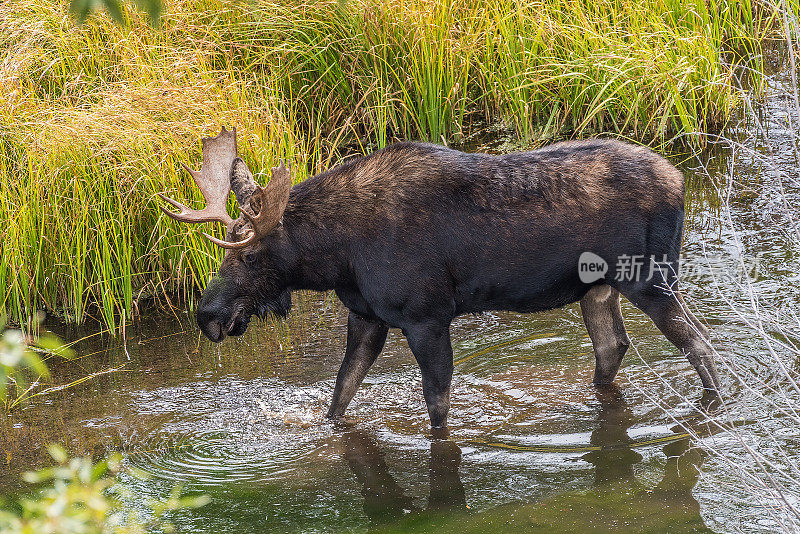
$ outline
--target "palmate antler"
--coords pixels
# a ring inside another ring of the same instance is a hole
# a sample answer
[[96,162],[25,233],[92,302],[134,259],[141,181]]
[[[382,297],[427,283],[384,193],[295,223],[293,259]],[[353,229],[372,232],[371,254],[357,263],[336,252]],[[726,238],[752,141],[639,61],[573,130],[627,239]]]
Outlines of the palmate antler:
[[218,221],[228,226],[233,220],[226,210],[227,197],[230,192],[230,173],[233,162],[237,155],[236,148],[236,130],[228,131],[223,127],[219,135],[202,139],[203,164],[200,171],[195,171],[183,164],[184,169],[192,176],[206,201],[206,207],[200,210],[194,210],[162,194],[158,195],[164,200],[181,211],[177,214],[161,206],[162,211],[174,219],[182,222],[197,223]]
[[161,206],[162,211],[177,221],[196,223],[219,221],[226,225],[228,237],[230,238],[233,220],[226,210],[227,199],[233,183],[242,216],[249,224],[249,228],[245,228],[245,239],[238,241],[221,240],[204,233],[203,235],[217,245],[227,249],[243,248],[270,232],[280,221],[287,204],[291,187],[290,171],[280,162],[280,166],[272,168],[272,179],[266,187],[258,186],[244,163],[237,155],[236,130],[227,131],[223,125],[220,135],[202,139],[203,164],[199,172],[183,166],[192,175],[206,201],[206,207],[200,210],[194,210],[162,194],[158,196],[181,211],[177,214]]

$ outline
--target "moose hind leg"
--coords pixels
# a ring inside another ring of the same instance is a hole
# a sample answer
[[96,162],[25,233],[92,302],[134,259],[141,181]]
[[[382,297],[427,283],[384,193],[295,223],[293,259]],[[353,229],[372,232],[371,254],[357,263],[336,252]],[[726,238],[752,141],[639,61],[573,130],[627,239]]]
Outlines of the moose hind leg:
[[583,319],[591,340],[596,360],[596,366],[593,382],[597,385],[603,385],[610,384],[616,375],[630,343],[623,321],[620,306],[620,293],[608,285],[599,285],[591,288],[580,302]]
[[684,354],[699,374],[704,389],[710,392],[719,393],[719,380],[713,360],[713,350],[709,340],[709,333],[705,327],[687,308],[680,294],[676,292],[670,294],[661,292],[655,295],[651,294],[646,298],[631,299],[633,303],[648,315],[663,334],[673,344]]

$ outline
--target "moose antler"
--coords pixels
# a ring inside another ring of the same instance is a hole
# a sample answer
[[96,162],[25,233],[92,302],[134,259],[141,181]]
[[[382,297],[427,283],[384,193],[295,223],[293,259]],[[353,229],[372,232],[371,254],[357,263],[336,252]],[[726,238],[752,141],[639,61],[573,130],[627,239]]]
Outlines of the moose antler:
[[[285,166],[283,160],[280,160],[279,166],[271,168],[272,177],[269,183],[263,187],[257,185],[249,198],[249,209],[253,214],[249,213],[247,208],[242,207],[241,216],[249,222],[251,231],[245,239],[235,242],[223,241],[207,235],[212,242],[224,248],[230,249],[243,248],[267,234],[278,225],[288,203],[290,190],[292,186],[290,169]],[[240,172],[249,173],[241,160],[236,159],[232,172],[233,177]],[[241,170],[237,167],[240,161],[242,166]]]
[[182,222],[195,223],[218,221],[228,226],[233,220],[226,210],[227,197],[230,191],[230,172],[232,164],[237,155],[236,140],[236,130],[227,131],[223,125],[219,136],[202,138],[203,163],[200,171],[195,171],[182,164],[184,168],[192,176],[206,201],[206,207],[200,210],[194,210],[164,195],[159,193],[159,197],[181,211],[176,213],[160,205],[162,211],[174,219]]
[[[242,248],[265,235],[277,226],[288,203],[289,193],[292,186],[290,172],[281,159],[280,166],[272,168],[272,179],[266,187],[258,186],[244,163],[237,155],[236,130],[227,131],[224,126],[216,137],[202,138],[203,164],[200,171],[195,171],[184,165],[185,169],[192,175],[206,201],[206,207],[200,210],[194,210],[160,193],[162,199],[181,211],[176,213],[161,206],[162,211],[176,220],[191,223],[218,221],[226,225],[230,237],[234,221],[226,210],[227,197],[233,187],[240,205],[242,217],[251,225],[245,229],[245,238],[239,241],[221,240],[204,233],[205,237],[219,246],[228,249]],[[245,203],[249,205],[252,214],[248,212]]]

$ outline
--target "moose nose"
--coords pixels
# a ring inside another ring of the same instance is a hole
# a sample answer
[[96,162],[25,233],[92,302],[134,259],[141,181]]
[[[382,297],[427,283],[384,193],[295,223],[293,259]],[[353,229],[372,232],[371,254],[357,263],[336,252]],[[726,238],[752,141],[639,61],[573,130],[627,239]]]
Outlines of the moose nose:
[[220,342],[227,336],[227,330],[223,325],[227,320],[225,316],[226,304],[230,301],[231,297],[223,278],[219,276],[215,276],[209,283],[200,301],[197,311],[197,322],[201,330],[211,341]]
[[223,327],[221,322],[212,314],[202,310],[198,310],[197,319],[198,324],[202,332],[213,342],[220,342],[225,339],[227,333]]
[[227,336],[221,324],[218,320],[215,319],[206,324],[204,332],[212,341],[217,342],[221,342]]

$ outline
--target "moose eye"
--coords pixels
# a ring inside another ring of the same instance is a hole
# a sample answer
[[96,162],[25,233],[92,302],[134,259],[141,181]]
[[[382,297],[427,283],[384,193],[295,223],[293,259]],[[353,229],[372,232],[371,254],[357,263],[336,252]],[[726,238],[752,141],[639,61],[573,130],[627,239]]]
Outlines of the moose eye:
[[253,264],[256,258],[256,257],[255,253],[251,251],[246,251],[248,252],[243,252],[241,257],[243,262],[248,265],[249,265]]

